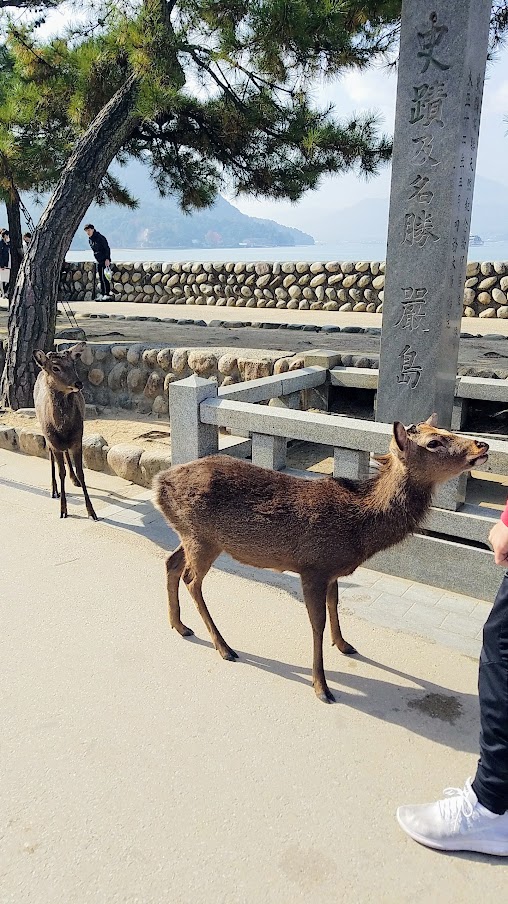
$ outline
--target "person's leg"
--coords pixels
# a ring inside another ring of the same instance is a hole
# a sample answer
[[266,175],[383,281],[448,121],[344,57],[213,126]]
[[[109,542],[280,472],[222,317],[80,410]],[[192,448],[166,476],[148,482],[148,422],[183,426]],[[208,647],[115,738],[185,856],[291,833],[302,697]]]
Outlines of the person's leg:
[[466,850],[508,856],[508,572],[503,580],[490,615],[485,625],[479,672],[479,693],[481,724],[480,757],[477,773],[473,783],[468,779],[463,790],[457,788],[447,789],[448,798],[429,804],[398,807],[397,818],[400,826],[413,839],[427,846],[444,850]]
[[103,274],[103,278],[105,289],[105,293],[103,294],[110,295],[111,290],[111,287],[109,279],[106,276],[104,272]]
[[481,726],[480,739],[480,757],[477,772],[472,787],[481,804],[494,813],[501,814],[508,810],[508,572],[504,577],[490,615],[484,627],[479,673],[479,691]]
[[105,283],[106,283],[104,272],[105,266],[105,261],[99,261],[97,265],[98,272],[101,292],[102,297],[106,294],[106,287]]

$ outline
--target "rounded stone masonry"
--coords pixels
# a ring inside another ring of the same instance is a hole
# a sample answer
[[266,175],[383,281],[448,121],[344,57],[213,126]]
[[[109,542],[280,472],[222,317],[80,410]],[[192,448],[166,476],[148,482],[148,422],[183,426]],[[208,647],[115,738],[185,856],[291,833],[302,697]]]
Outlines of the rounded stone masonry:
[[124,479],[135,482],[140,458],[143,450],[137,446],[125,443],[121,443],[111,447],[107,453],[107,463],[113,472]]
[[98,471],[104,471],[107,465],[107,455],[109,448],[105,439],[99,434],[85,434],[82,441],[83,455],[83,461],[86,468]]
[[[292,262],[179,262],[166,263],[148,262],[115,262],[113,276],[114,300],[140,303],[206,305],[310,310],[336,310],[327,303],[337,301],[339,310],[375,311],[379,313],[383,298],[385,262],[356,261]],[[468,316],[486,316],[484,311],[491,308],[496,312],[507,303],[499,294],[508,291],[508,263],[503,261],[488,262],[468,262],[465,282],[464,315],[468,311]],[[61,274],[59,297],[69,301],[93,299],[98,289],[95,262],[66,262]],[[347,297],[331,297],[329,292],[344,289]],[[167,355],[164,363],[157,362],[167,373],[170,369]],[[132,347],[125,354],[136,356],[136,349]],[[148,367],[156,367],[156,361],[147,360]],[[355,293],[349,298],[346,294],[353,289]],[[129,359],[129,365],[139,361]]]

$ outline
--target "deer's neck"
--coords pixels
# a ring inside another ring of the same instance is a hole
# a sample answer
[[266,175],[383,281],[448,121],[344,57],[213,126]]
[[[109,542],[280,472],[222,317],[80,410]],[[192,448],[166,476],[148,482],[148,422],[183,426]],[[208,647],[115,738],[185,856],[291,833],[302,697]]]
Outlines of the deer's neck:
[[55,427],[59,430],[65,430],[75,422],[77,411],[77,393],[64,393],[55,389],[54,387],[49,387],[48,395],[51,405],[51,414]]
[[371,481],[366,500],[366,507],[372,530],[367,529],[366,550],[369,556],[398,542],[415,531],[424,518],[431,504],[432,485],[415,479],[404,464],[391,455],[383,465],[379,475]]

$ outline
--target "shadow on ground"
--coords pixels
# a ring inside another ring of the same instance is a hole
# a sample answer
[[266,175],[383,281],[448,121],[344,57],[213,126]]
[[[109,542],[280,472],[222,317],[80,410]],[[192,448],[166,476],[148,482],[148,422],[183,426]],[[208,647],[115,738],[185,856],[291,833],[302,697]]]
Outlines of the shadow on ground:
[[[478,751],[478,696],[455,691],[359,654],[353,657],[342,657],[338,651],[334,651],[344,670],[326,669],[327,680],[339,704],[400,726],[439,744],[473,754]],[[89,488],[92,500],[109,503],[103,514],[99,511],[99,521],[116,529],[126,530],[149,540],[163,550],[173,551],[179,543],[178,536],[167,524],[149,499],[127,498],[114,492],[105,493],[91,484]],[[213,565],[222,572],[282,590],[303,605],[298,575],[272,572],[242,565],[222,554]],[[224,663],[224,668],[250,666],[299,684],[311,685],[311,636],[309,628],[309,667],[268,658],[237,648],[240,658],[236,664]],[[0,478],[0,483],[25,492],[49,496],[48,492],[29,484]],[[187,642],[209,647],[209,655],[217,655],[208,639],[196,636],[183,640],[174,635],[172,642]],[[380,676],[387,675],[402,679],[403,685],[363,674],[363,666],[375,670]],[[447,650],[435,644],[436,658],[447,654]],[[81,492],[74,489],[68,494],[74,503]],[[206,636],[206,628],[197,620],[198,629]],[[353,578],[348,578],[348,586],[355,586]],[[407,688],[406,681],[415,686]],[[153,566],[160,567],[160,560]]]

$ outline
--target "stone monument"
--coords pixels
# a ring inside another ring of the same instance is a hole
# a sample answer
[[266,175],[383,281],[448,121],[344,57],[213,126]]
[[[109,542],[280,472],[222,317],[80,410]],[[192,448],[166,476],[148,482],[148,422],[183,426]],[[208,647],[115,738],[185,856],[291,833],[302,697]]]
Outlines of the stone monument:
[[491,0],[447,0],[446,4],[424,0],[403,0],[388,238],[378,394],[376,418],[381,421],[420,422],[436,411],[440,426],[450,428],[457,367],[459,340],[481,107],[487,53]]

